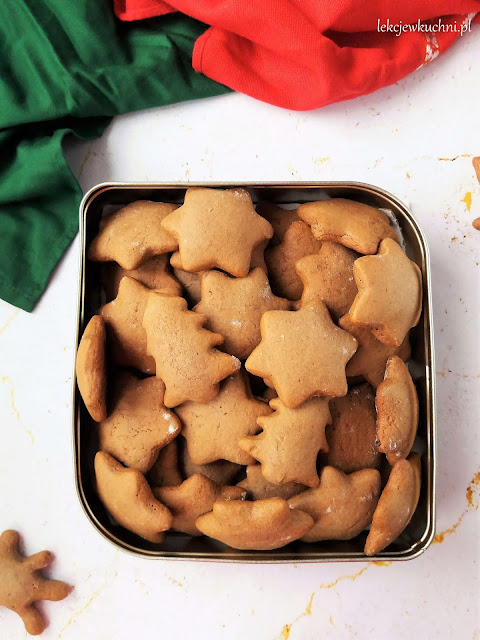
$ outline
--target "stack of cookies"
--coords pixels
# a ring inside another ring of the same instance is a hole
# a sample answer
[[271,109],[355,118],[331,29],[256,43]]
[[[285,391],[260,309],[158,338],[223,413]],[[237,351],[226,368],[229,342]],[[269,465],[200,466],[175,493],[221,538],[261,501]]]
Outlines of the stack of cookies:
[[290,211],[267,202],[254,206],[246,189],[189,188],[182,205],[137,201],[104,218],[87,254],[90,260],[102,262],[102,285],[108,300],[86,326],[77,354],[77,382],[87,409],[97,425],[99,450],[95,458],[96,486],[100,499],[118,524],[154,543],[163,543],[166,530],[208,536],[237,549],[271,550],[295,541],[349,540],[369,528],[365,554],[376,555],[400,535],[416,510],[420,491],[420,457],[412,451],[418,424],[418,398],[405,362],[410,357],[409,330],[418,323],[422,307],[422,279],[418,267],[405,254],[386,214],[371,206],[339,198],[303,204]]

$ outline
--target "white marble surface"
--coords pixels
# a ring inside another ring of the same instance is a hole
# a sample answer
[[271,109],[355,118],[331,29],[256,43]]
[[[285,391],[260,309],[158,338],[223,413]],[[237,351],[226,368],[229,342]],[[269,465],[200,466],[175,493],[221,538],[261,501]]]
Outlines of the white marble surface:
[[[411,207],[427,234],[432,260],[438,394],[438,532],[457,527],[417,560],[383,567],[371,563],[264,566],[139,560],[113,548],[89,525],[75,494],[72,456],[72,378],[77,299],[78,239],[63,258],[41,303],[30,316],[0,301],[0,529],[15,528],[22,533],[28,554],[48,547],[57,554],[51,573],[76,587],[64,602],[41,605],[50,622],[44,638],[117,640],[150,635],[172,640],[192,638],[247,638],[251,640],[338,638],[480,638],[478,485],[468,506],[466,490],[479,470],[480,361],[479,352],[480,285],[480,234],[470,223],[480,215],[480,187],[474,176],[470,157],[480,154],[480,27],[476,27],[442,58],[394,86],[369,96],[309,113],[286,112],[236,94],[119,117],[98,142],[73,145],[67,154],[84,190],[101,181],[210,180],[354,180],[372,183],[391,191]],[[7,640],[26,637],[21,621],[12,613],[0,607],[0,637]]]

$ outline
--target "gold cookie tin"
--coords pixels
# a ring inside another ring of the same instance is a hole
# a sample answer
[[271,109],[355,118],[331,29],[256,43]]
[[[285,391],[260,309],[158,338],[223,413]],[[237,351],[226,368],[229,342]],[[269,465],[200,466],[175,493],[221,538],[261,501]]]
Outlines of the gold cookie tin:
[[435,530],[436,413],[435,404],[435,377],[429,253],[425,237],[413,215],[397,198],[380,188],[367,184],[350,182],[288,183],[208,183],[192,184],[136,183],[105,183],[92,188],[84,197],[80,207],[80,232],[81,240],[79,302],[77,344],[89,319],[103,303],[99,265],[86,260],[86,249],[97,232],[100,218],[111,210],[140,199],[181,203],[186,189],[191,186],[220,187],[240,186],[249,190],[254,202],[263,198],[279,204],[299,203],[334,197],[348,198],[387,210],[394,225],[399,224],[407,254],[420,267],[423,278],[423,311],[419,325],[411,331],[412,353],[410,369],[418,390],[420,408],[418,434],[414,448],[422,456],[422,486],[419,504],[411,522],[401,536],[383,552],[369,559],[363,552],[367,531],[350,541],[331,541],[308,544],[298,541],[275,551],[238,551],[205,537],[196,538],[169,531],[163,544],[153,544],[120,527],[110,517],[96,495],[93,462],[98,445],[95,425],[85,409],[77,389],[75,389],[73,414],[75,475],[78,497],[88,519],[101,535],[121,549],[142,557],[256,563],[359,561],[373,560],[388,561],[408,560],[418,557],[432,542]]

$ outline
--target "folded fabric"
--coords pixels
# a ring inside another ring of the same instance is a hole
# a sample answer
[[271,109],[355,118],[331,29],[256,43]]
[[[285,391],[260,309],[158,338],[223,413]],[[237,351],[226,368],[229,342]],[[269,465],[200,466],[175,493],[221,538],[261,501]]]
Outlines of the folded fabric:
[[470,22],[480,8],[480,0],[376,0],[366,3],[362,0],[331,0],[324,2],[317,0],[252,0],[245,2],[233,0],[172,0],[114,0],[116,15],[123,20],[135,20],[164,14],[176,10],[212,26],[197,40],[193,53],[193,65],[195,69],[235,90],[272,104],[295,110],[312,109],[372,92],[379,88],[392,84],[442,53],[469,28]]
[[79,3],[60,0],[16,0],[0,3],[0,297],[26,310],[31,310],[42,293],[56,264],[76,234],[78,227],[78,208],[82,192],[63,155],[62,140],[69,132],[85,140],[100,136],[113,115],[140,109],[223,93],[229,90],[192,70],[191,60],[194,42],[205,31],[205,26],[185,16],[176,15],[142,23],[124,24],[114,19],[111,0],[83,0]]

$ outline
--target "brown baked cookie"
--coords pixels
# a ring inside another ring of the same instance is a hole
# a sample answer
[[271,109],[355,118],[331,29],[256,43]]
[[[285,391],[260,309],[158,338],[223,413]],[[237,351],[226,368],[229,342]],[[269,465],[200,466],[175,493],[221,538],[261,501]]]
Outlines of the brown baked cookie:
[[274,296],[271,291],[266,273],[260,268],[255,268],[244,278],[232,278],[219,271],[213,270],[203,273],[201,281],[202,294],[201,301],[195,306],[194,311],[205,315],[207,319],[207,329],[221,334],[224,338],[223,348],[229,353],[241,359],[246,359],[261,340],[260,321],[262,316],[265,311],[277,309],[289,309],[289,302],[285,299]]
[[274,388],[270,387],[267,386],[266,390],[262,393],[261,397],[268,402],[273,399],[278,397],[278,395]]
[[267,265],[271,287],[276,294],[290,300],[298,300],[302,294],[303,284],[295,269],[295,264],[302,258],[318,252],[322,244],[314,238],[309,226],[300,221],[295,221],[287,228],[282,243],[265,251],[265,261]]
[[416,509],[420,495],[421,481],[421,463],[418,454],[413,453],[406,459],[400,459],[393,467],[390,473],[388,481],[382,492],[375,510],[370,531],[365,544],[365,552],[368,557],[379,553],[399,536],[409,523]]
[[317,254],[304,257],[296,263],[295,268],[303,284],[303,292],[299,306],[304,306],[312,299],[318,297],[324,302],[335,320],[348,312],[357,292],[357,287],[354,281],[353,272],[353,266],[356,256],[354,252],[337,243],[324,242]]
[[377,504],[381,486],[380,479],[380,473],[374,469],[364,469],[347,475],[332,467],[328,466],[322,469],[320,477],[320,486],[302,493],[289,500],[289,508],[298,509],[309,514],[314,520],[315,524],[301,539],[306,542],[315,542],[323,540],[349,540],[355,537],[371,523],[373,513]]
[[297,311],[268,311],[262,316],[261,323],[262,342],[256,347],[245,363],[245,368],[253,374],[264,378],[269,386],[273,385],[282,403],[289,408],[295,408],[312,396],[342,396],[347,392],[347,384],[345,374],[345,365],[356,350],[357,343],[353,336],[335,326],[325,305],[320,299],[316,299]]
[[132,366],[146,373],[155,373],[155,359],[147,354],[147,339],[145,331],[142,325],[142,320],[150,290],[134,278],[124,277],[121,281],[116,299],[101,307],[100,312],[105,322],[107,330],[107,337],[111,347],[111,351],[114,362],[120,366]]
[[480,157],[476,157],[472,158],[472,164],[474,168],[477,179],[477,180],[480,184]]
[[259,500],[277,497],[286,500],[306,490],[307,486],[294,482],[287,483],[282,486],[268,482],[265,478],[262,472],[262,466],[259,464],[254,464],[246,467],[246,478],[236,485],[246,490],[249,498],[253,500]]
[[239,487],[218,485],[204,475],[194,474],[178,486],[169,486],[153,488],[154,496],[159,500],[169,509],[173,516],[172,530],[182,532],[194,536],[202,535],[195,525],[196,518],[212,510],[214,502],[218,500],[244,500],[247,491]]
[[378,340],[389,346],[401,346],[410,328],[418,324],[422,309],[422,277],[419,267],[408,258],[397,242],[388,238],[381,242],[377,255],[361,257],[354,262],[354,276],[358,289],[358,293],[350,309],[350,318],[353,323],[370,329]]
[[328,447],[325,435],[325,428],[332,420],[330,415],[328,398],[311,398],[295,409],[287,409],[277,397],[269,402],[274,413],[258,418],[257,422],[264,429],[259,435],[243,437],[238,444],[245,451],[261,462],[263,475],[268,482],[279,485],[295,482],[311,487],[316,487],[319,483],[316,466],[318,451],[327,451]]
[[206,319],[203,315],[187,310],[187,302],[182,298],[150,291],[142,323],[147,335],[147,351],[155,358],[157,375],[164,381],[166,388],[164,403],[168,407],[174,407],[188,400],[199,403],[205,403],[214,398],[218,393],[220,381],[236,372],[240,367],[239,359],[213,348],[223,342],[223,336],[203,329]]
[[305,203],[299,206],[297,212],[299,218],[311,226],[314,235],[318,240],[339,243],[362,254],[376,254],[379,243],[386,237],[397,242],[397,234],[390,225],[389,220],[385,213],[371,206],[347,199],[336,198],[322,201]]
[[330,407],[333,423],[326,430],[326,434],[329,450],[325,458],[327,464],[347,473],[366,468],[379,468],[381,456],[376,446],[376,420],[375,397],[374,389],[369,385],[365,383],[351,388],[344,397],[331,400]]
[[362,376],[373,386],[376,387],[383,381],[387,361],[390,356],[397,355],[405,361],[410,358],[411,352],[408,334],[402,343],[399,347],[392,347],[384,344],[378,340],[368,328],[361,327],[352,323],[349,313],[341,317],[338,323],[341,328],[350,333],[357,339],[358,345],[358,349],[346,365],[346,374],[348,378]]
[[401,458],[405,458],[409,455],[416,436],[418,424],[418,398],[414,383],[404,362],[397,356],[391,356],[387,362],[384,381],[378,387],[376,396],[377,418],[377,430],[378,450],[386,454],[389,463],[393,465]]
[[256,209],[257,213],[268,220],[273,229],[273,235],[270,242],[272,246],[280,245],[283,240],[286,231],[292,223],[299,220],[296,209],[284,209],[270,202],[262,201],[257,204]]
[[251,260],[250,269],[251,270],[259,268],[267,274],[267,265],[266,265],[264,253],[269,241],[267,238],[266,240],[255,247],[252,252],[252,256]]
[[143,263],[153,256],[174,251],[179,247],[175,238],[165,229],[161,225],[162,220],[177,208],[177,205],[145,201],[138,201],[130,204],[116,212],[105,217],[101,220],[99,232],[90,245],[88,253],[88,259],[96,261],[115,261],[125,269],[130,270],[136,269]]
[[196,272],[208,269],[219,268],[237,277],[244,277],[249,273],[253,249],[258,245],[272,237],[273,230],[270,224],[255,212],[250,195],[243,189],[211,189],[199,187],[191,187],[186,191],[184,205],[163,219],[162,226],[177,239],[179,245],[180,259],[184,270]]
[[181,282],[183,289],[183,294],[187,301],[190,308],[194,306],[201,300],[201,274],[187,272],[180,268],[176,268],[172,263],[173,259],[177,254],[173,254],[171,260],[174,276]]
[[182,483],[182,477],[179,470],[178,451],[178,443],[176,438],[160,450],[157,459],[148,473],[147,478],[150,485],[154,487],[171,486],[175,486]]
[[100,422],[106,418],[106,358],[105,349],[106,335],[104,319],[96,314],[90,320],[85,329],[78,348],[76,360],[76,372],[77,384],[84,403],[93,420]]
[[99,448],[114,457],[126,466],[137,469],[145,474],[151,469],[161,449],[174,439],[180,431],[181,423],[175,414],[167,409],[163,403],[165,387],[162,381],[155,376],[141,379],[125,371],[119,374],[116,380],[113,405],[110,415],[98,425]]
[[240,448],[238,443],[243,436],[258,433],[257,418],[271,413],[269,406],[264,402],[253,397],[250,390],[245,372],[243,370],[223,381],[219,394],[207,403],[187,402],[179,406],[176,410],[182,421],[183,427],[182,433],[187,442],[189,456],[196,464],[203,465],[220,459],[227,460],[239,464],[251,464],[254,459]]
[[214,503],[212,512],[199,517],[194,524],[204,534],[220,541],[235,549],[250,550],[272,550],[283,546],[305,535],[308,530],[313,526],[313,519],[307,514],[301,511],[290,509],[287,502],[279,497],[252,502],[240,501],[218,501]]
[[169,510],[155,498],[143,474],[137,470],[124,467],[107,453],[100,451],[95,455],[95,471],[98,495],[107,510],[119,524],[134,533],[154,543],[161,543],[164,539],[164,532],[172,526],[173,518]]
[[222,485],[229,485],[238,474],[242,467],[241,465],[225,460],[220,460],[202,465],[195,464],[190,458],[186,441],[181,435],[178,439],[180,453],[179,456],[180,470],[184,477],[187,478],[195,474],[203,474],[217,484]]
[[102,268],[102,284],[105,290],[108,302],[117,296],[120,282],[123,277],[126,276],[133,278],[151,289],[172,295],[182,295],[182,286],[174,276],[169,272],[169,253],[151,258],[137,268],[129,271],[124,269],[115,262],[106,263]]
[[12,610],[21,617],[27,632],[32,635],[40,635],[46,627],[44,619],[33,603],[42,600],[58,601],[64,599],[70,592],[69,586],[63,582],[43,577],[40,571],[49,565],[52,559],[52,555],[48,550],[26,557],[19,552],[19,534],[12,530],[6,530],[0,536],[0,605]]

